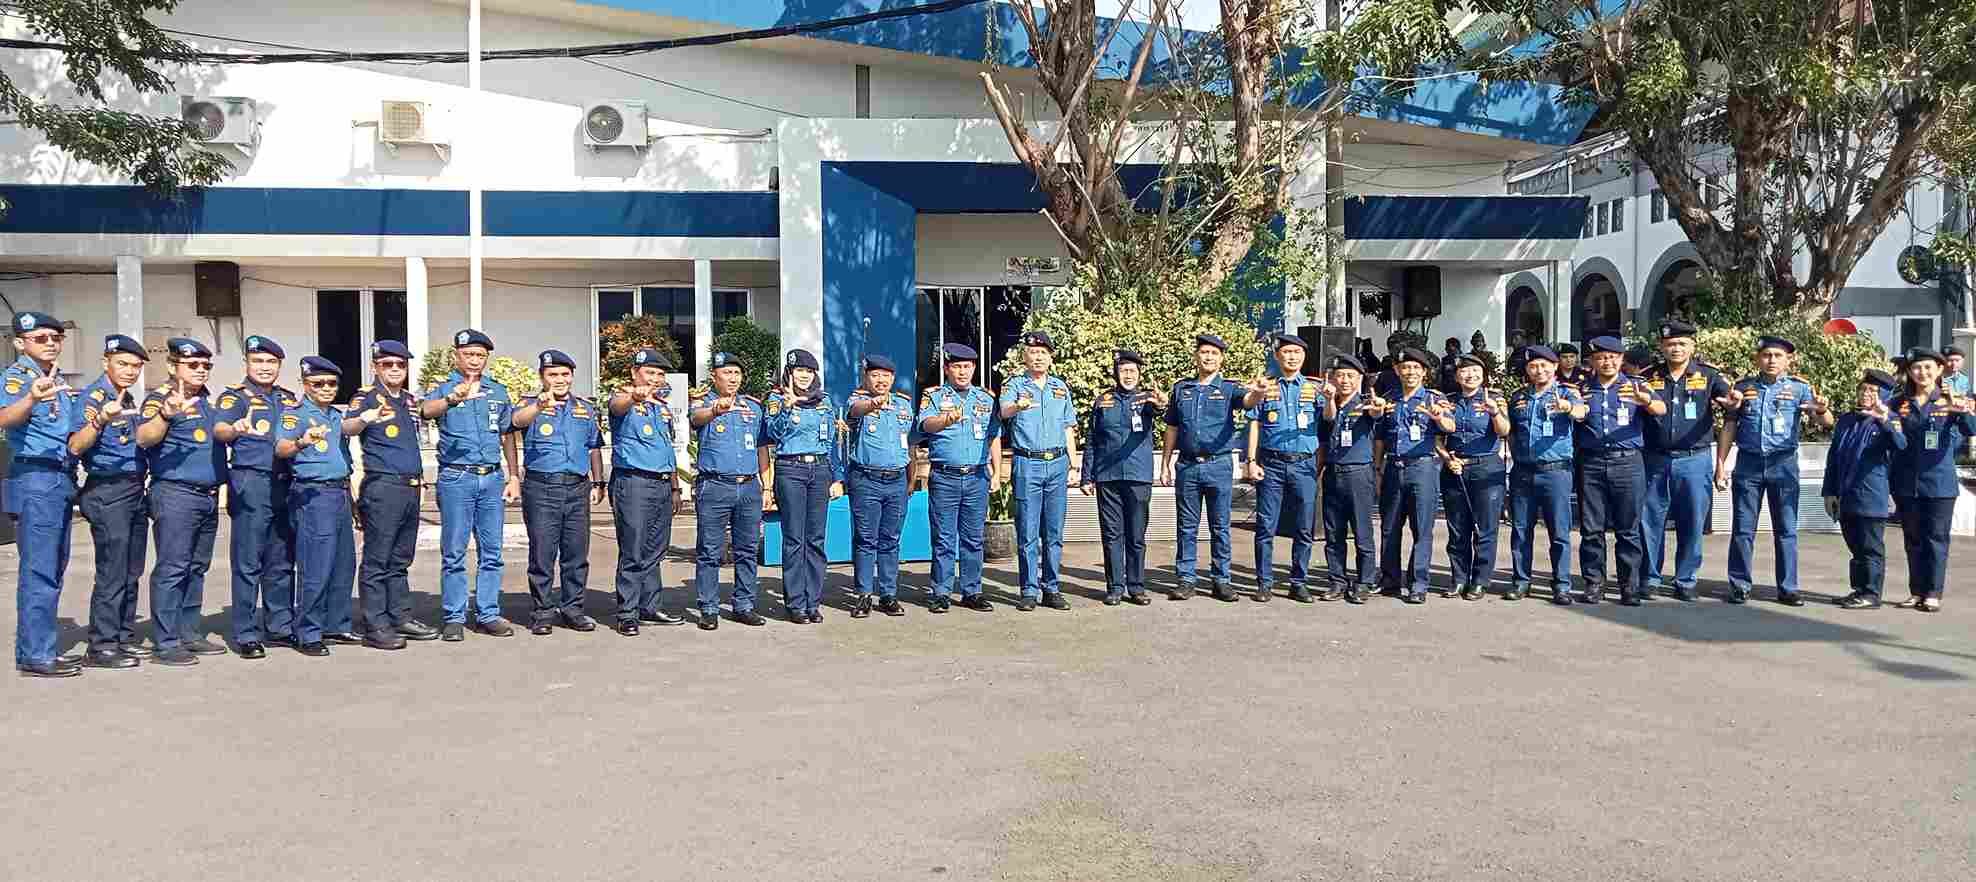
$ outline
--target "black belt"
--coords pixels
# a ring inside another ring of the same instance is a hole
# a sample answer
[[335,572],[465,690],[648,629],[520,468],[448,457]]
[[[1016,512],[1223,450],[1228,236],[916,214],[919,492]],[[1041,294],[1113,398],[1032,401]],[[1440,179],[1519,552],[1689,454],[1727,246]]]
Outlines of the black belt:
[[1492,455],[1483,455],[1472,457],[1456,457],[1455,461],[1460,462],[1465,468],[1496,465],[1501,463],[1500,457]]
[[1048,461],[1053,460],[1066,455],[1066,449],[1061,447],[1045,450],[1029,450],[1021,448],[1013,448],[1013,454],[1019,457]]
[[824,462],[827,457],[821,454],[790,454],[775,456],[776,463],[789,462],[805,464],[812,464]]
[[483,465],[441,464],[440,469],[455,469],[482,476],[501,472],[501,467],[496,465]]
[[204,485],[169,479],[157,479],[157,482],[176,486],[189,491],[215,497],[219,490],[219,485]]
[[957,466],[938,463],[931,463],[932,468],[944,474],[959,476],[971,476],[984,467],[979,465],[965,466]]
[[348,488],[348,477],[336,479],[294,479],[292,483],[300,485],[327,486],[336,486]]
[[729,474],[702,472],[699,477],[705,480],[710,480],[722,483],[741,485],[758,477],[753,474]]
[[1178,458],[1182,464],[1195,464],[1212,461],[1217,461],[1229,455],[1230,450],[1217,453],[1196,454],[1180,453]]
[[1315,455],[1311,453],[1297,453],[1263,450],[1258,453],[1258,460],[1265,462],[1288,463],[1296,463],[1311,459]]
[[1706,445],[1702,446],[1668,450],[1652,451],[1657,454],[1669,458],[1684,458],[1690,456],[1712,452],[1712,446]]
[[570,485],[589,482],[588,474],[555,473],[534,471],[526,471],[526,481],[554,485]]
[[1622,459],[1641,454],[1641,450],[1637,448],[1619,449],[1593,451],[1588,451],[1584,454],[1588,459],[1607,460]]
[[1436,458],[1434,454],[1430,453],[1421,455],[1406,457],[1393,456],[1388,458],[1389,462],[1398,464],[1403,467],[1432,458]]
[[626,476],[669,482],[673,479],[674,473],[670,471],[661,472],[625,467],[618,467],[613,470],[612,475],[617,475],[621,474]]
[[421,486],[423,482],[421,476],[382,472],[365,472],[364,482],[368,483],[375,479],[395,485],[402,484],[406,486],[415,487]]
[[1525,469],[1540,472],[1562,471],[1568,469],[1572,466],[1572,462],[1568,460],[1531,463],[1519,463],[1516,467],[1520,469]]
[[877,479],[888,481],[895,480],[902,476],[905,468],[883,469],[870,467],[859,464],[852,464],[852,469],[858,472]]

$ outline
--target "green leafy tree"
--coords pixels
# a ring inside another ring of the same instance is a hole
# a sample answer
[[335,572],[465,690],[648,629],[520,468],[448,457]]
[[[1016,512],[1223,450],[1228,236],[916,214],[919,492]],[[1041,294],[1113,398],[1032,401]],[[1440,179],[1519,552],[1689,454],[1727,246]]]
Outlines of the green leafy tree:
[[174,64],[146,57],[191,52],[190,48],[146,19],[151,13],[168,13],[178,6],[178,0],[23,0],[10,6],[31,39],[64,45],[60,60],[65,78],[79,96],[95,106],[56,103],[0,73],[0,115],[14,118],[21,127],[41,132],[50,144],[76,158],[127,177],[142,185],[168,191],[184,186],[217,183],[232,167],[224,156],[198,148],[193,127],[178,117],[160,117],[106,107],[107,91],[127,83],[140,94],[171,95],[177,91],[168,69]]
[[667,325],[654,316],[639,316],[605,324],[600,332],[600,373],[597,386],[600,396],[630,383],[634,357],[639,350],[647,347],[656,349],[674,365],[682,364],[676,341],[669,332]]
[[[760,398],[778,383],[781,356],[779,338],[775,333],[766,329],[744,316],[736,316],[723,323],[716,334],[710,352],[727,352],[740,358],[745,371],[741,393]],[[710,362],[706,367],[708,377],[712,368]]]
[[[505,356],[495,356],[489,363],[485,373],[508,388],[510,395],[517,398],[535,395],[542,387],[537,369],[529,363]],[[446,380],[453,369],[452,346],[427,351],[420,363],[418,383],[422,390],[428,390]]]

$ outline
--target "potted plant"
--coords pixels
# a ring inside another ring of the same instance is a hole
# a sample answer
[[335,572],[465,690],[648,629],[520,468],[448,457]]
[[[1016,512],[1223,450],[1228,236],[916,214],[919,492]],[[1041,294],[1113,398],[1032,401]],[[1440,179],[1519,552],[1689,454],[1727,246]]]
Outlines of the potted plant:
[[984,559],[991,561],[1005,560],[1015,556],[1015,538],[1012,482],[1004,481],[1001,486],[990,492],[984,538]]

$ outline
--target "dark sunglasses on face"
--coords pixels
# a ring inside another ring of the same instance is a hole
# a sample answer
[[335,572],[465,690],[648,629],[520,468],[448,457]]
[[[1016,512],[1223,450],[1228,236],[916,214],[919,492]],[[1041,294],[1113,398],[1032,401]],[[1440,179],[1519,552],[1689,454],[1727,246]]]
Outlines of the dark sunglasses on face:
[[311,388],[336,388],[340,382],[336,379],[330,379],[314,379],[306,381],[306,385]]
[[210,370],[212,367],[212,361],[182,361],[177,364],[190,370]]
[[61,333],[50,333],[48,334],[29,335],[21,338],[29,342],[40,345],[49,345],[53,343],[60,342],[66,339],[66,335]]
[[408,363],[401,359],[380,359],[375,362],[376,367],[380,369],[403,369],[407,367]]

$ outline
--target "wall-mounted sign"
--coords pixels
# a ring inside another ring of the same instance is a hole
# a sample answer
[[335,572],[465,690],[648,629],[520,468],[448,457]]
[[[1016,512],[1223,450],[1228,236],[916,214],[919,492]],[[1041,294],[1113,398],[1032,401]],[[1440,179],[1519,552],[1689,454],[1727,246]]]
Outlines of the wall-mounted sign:
[[1939,274],[1936,257],[1928,247],[1919,245],[1910,245],[1902,250],[1897,259],[1897,271],[1902,279],[1912,285],[1928,284],[1938,280]]
[[1062,259],[1057,257],[1009,257],[1006,263],[1005,276],[1011,280],[1033,280],[1062,272]]

